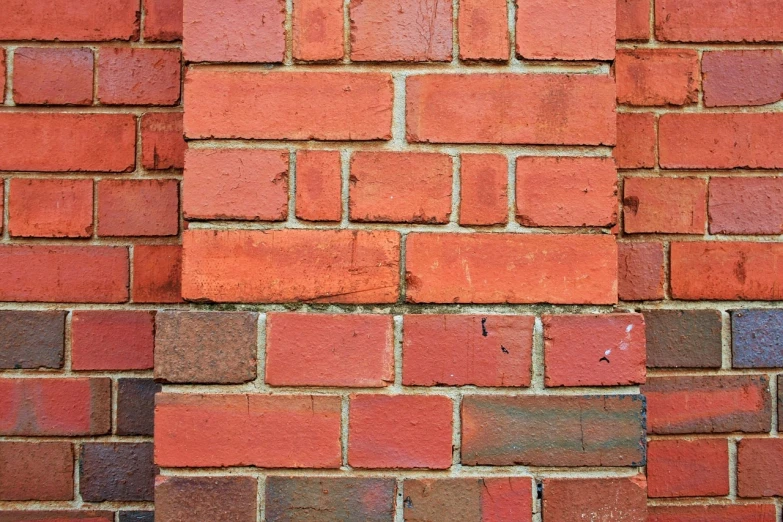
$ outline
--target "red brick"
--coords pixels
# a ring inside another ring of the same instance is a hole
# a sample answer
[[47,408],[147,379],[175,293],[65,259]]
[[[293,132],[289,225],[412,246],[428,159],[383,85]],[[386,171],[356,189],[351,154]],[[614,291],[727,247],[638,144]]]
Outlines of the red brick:
[[0,170],[57,172],[61,171],[124,172],[133,170],[135,163],[136,120],[132,114],[23,113],[3,112],[0,116],[0,149],[4,150],[0,158]]
[[566,479],[549,478],[543,480],[543,488],[542,515],[544,520],[562,522],[579,522],[584,520],[641,522],[646,520],[647,513],[646,484],[643,474],[628,478]]
[[72,357],[72,369],[77,370],[138,370],[153,369],[154,331],[154,314],[146,311],[74,311],[72,318],[72,341],[71,345]]
[[671,244],[670,263],[672,296],[677,299],[692,300],[779,300],[783,298],[783,273],[769,268],[779,266],[779,262],[783,263],[783,245],[775,243],[717,242],[676,242]]
[[407,138],[412,142],[454,143],[613,145],[616,139],[615,96],[614,80],[605,75],[526,74],[450,74],[446,75],[418,75],[407,78]]
[[452,183],[452,158],[445,154],[406,152],[356,152],[351,159],[350,175],[349,213],[351,221],[376,222],[448,223],[451,211]]
[[281,221],[286,219],[288,212],[288,151],[251,149],[189,149],[186,153],[186,169],[183,196],[183,212],[186,219],[224,219]]
[[19,379],[8,378],[0,380],[0,436],[79,436],[108,434],[111,427],[111,381],[107,378],[29,378]]
[[624,229],[626,233],[663,233],[704,234],[707,218],[707,180],[698,178],[648,178],[630,177],[625,179],[623,204],[624,214]]
[[183,113],[146,113],[142,118],[141,128],[142,138],[142,166],[147,169],[155,170],[180,169],[184,168],[184,160],[186,145],[183,135]]
[[399,295],[399,271],[400,235],[393,231],[306,230],[232,231],[188,230],[184,234],[183,279],[183,296],[190,300],[209,300],[223,302],[280,302],[303,301],[342,303],[395,303]]
[[704,97],[704,103],[706,107],[764,105],[774,103],[783,99],[783,52],[776,49],[763,50],[717,51],[703,53],[702,66]]
[[140,11],[138,2],[129,2],[125,0],[101,0],[87,3],[75,2],[71,0],[7,0],[4,4],[5,17],[0,33],[0,40],[44,40],[77,41],[137,40],[139,35],[139,21]]
[[543,60],[553,59],[576,60],[613,60],[615,52],[616,0],[595,0],[588,2],[572,2],[568,0],[517,0],[516,45],[517,54],[526,59]]
[[0,469],[4,470],[0,476],[0,500],[22,501],[33,500],[43,501],[60,500],[71,500],[75,497],[73,479],[74,471],[73,450],[71,444],[66,442],[48,442],[40,443],[18,442],[0,442]]
[[532,518],[532,480],[527,477],[509,477],[475,478],[409,479],[404,481],[403,492],[404,498],[404,522],[440,522],[463,521],[500,522],[530,522]]
[[617,0],[617,40],[648,40],[650,37],[650,0]]
[[[258,518],[258,484],[256,479],[252,477],[231,475],[222,477],[211,476],[195,477],[182,477],[162,476],[156,477],[155,492],[155,517],[161,522],[171,522],[191,520],[201,520],[213,522],[256,522]],[[132,518],[126,522],[136,522]]]
[[9,202],[9,235],[16,237],[91,237],[93,230],[93,180],[55,179],[31,179],[15,178],[10,181]]
[[648,441],[647,471],[648,489],[648,497],[691,497],[724,496],[729,494],[729,460],[728,443],[726,439],[667,439]]
[[697,50],[683,49],[626,49],[618,51],[615,63],[615,71],[617,82],[618,103],[640,106],[688,105],[698,102],[699,77],[699,56]]
[[614,155],[618,168],[622,169],[651,168],[655,166],[655,150],[656,144],[655,115],[647,113],[618,113],[617,118],[617,145],[614,150]]
[[776,522],[776,512],[774,504],[746,504],[744,505],[693,505],[671,506],[649,506],[647,522],[707,522],[717,520],[724,522]]
[[508,163],[506,157],[500,154],[461,154],[459,224],[465,226],[506,224],[508,220]]
[[710,232],[714,234],[783,234],[783,178],[771,177],[750,177],[744,178],[734,177],[732,178],[711,178],[709,189],[709,208]]
[[217,8],[213,0],[186,0],[184,7],[184,30],[183,47],[185,59],[192,62],[283,62],[285,50],[285,0],[263,0],[222,2]]
[[549,315],[543,317],[545,348],[545,383],[547,387],[564,386],[610,386],[639,384],[645,382],[646,370],[645,332],[643,315],[638,314],[604,314],[600,315]]
[[533,329],[534,318],[530,316],[476,315],[406,315],[404,319],[403,370],[403,384],[412,386],[454,385],[499,386],[529,386],[531,378]]
[[98,235],[103,236],[156,236],[177,235],[179,228],[179,184],[177,180],[170,179],[166,180],[103,180],[98,182]]
[[206,467],[255,466],[267,468],[338,468],[341,462],[340,426],[341,422],[341,402],[338,396],[275,396],[255,394],[247,395],[191,395],[166,393],[157,395],[155,425],[155,460],[158,465],[166,467]]
[[532,157],[523,155],[517,159],[516,184],[516,209],[518,221],[526,226],[596,226],[609,227],[617,221],[617,173],[613,160],[608,158]]
[[783,113],[730,113],[724,114],[714,113],[702,114],[691,113],[687,114],[664,114],[659,119],[659,160],[662,168],[733,168],[737,167],[758,168],[783,168],[783,150],[778,146],[780,137],[783,133]]
[[[407,301],[419,303],[577,303],[608,304],[615,303],[617,298],[617,252],[614,238],[609,236],[589,235],[475,234],[444,234],[412,233],[407,238],[406,257]],[[591,281],[589,285],[582,283],[585,279]]]
[[114,522],[115,518],[114,512],[108,511],[66,511],[62,510],[52,511],[23,511],[13,510],[11,511],[0,511],[0,522]]
[[182,301],[181,294],[181,281],[182,249],[180,245],[135,245],[133,256],[133,281],[132,300],[136,303],[177,303]]
[[656,242],[618,242],[618,295],[620,300],[631,301],[658,300],[664,298],[664,287],[665,281],[663,244]]
[[175,105],[180,97],[180,51],[175,49],[107,48],[101,48],[98,53],[98,76],[97,97],[101,103],[107,105]]
[[4,49],[0,49],[0,90],[3,94],[3,104],[5,99],[6,77],[6,53]]
[[296,216],[300,219],[308,221],[340,221],[342,214],[342,193],[341,160],[340,151],[323,151],[303,150],[296,153]]
[[87,48],[17,48],[14,52],[14,66],[13,99],[16,104],[83,105],[91,105],[93,100],[93,52]]
[[392,317],[387,315],[361,315],[341,314],[337,315],[272,313],[267,316],[266,351],[266,383],[275,386],[332,386],[355,387],[384,387],[394,382],[394,338]]
[[459,7],[458,19],[459,53],[460,59],[468,61],[477,60],[508,61],[509,54],[508,6],[504,0],[461,0]]
[[391,138],[391,130],[393,87],[390,75],[377,73],[285,72],[233,72],[197,69],[188,72],[185,87],[188,106],[185,116],[186,135],[191,138],[243,138],[297,140],[387,140]]
[[783,6],[776,0],[761,0],[745,3],[740,7],[731,0],[660,0],[655,3],[656,38],[665,41],[698,42],[762,42],[783,41]]
[[[395,519],[395,497],[397,493],[397,482],[393,477],[383,478],[348,476],[337,477],[271,476],[266,479],[265,512],[265,522],[283,522],[297,520],[312,513],[319,522],[388,522]],[[254,512],[249,522],[253,522],[256,516]]]
[[348,458],[349,465],[355,468],[407,468],[449,469],[452,462],[452,402],[447,396],[353,395],[350,400]]
[[330,61],[342,59],[344,55],[343,26],[343,0],[299,0],[293,4],[292,24],[293,36],[293,55],[296,60],[307,61]]
[[739,440],[738,449],[738,494],[742,497],[760,497],[783,496],[783,477],[780,472],[783,467],[783,439],[746,439]]
[[768,377],[761,375],[730,375],[726,376],[701,376],[651,377],[641,391],[647,397],[648,427],[649,432],[655,434],[727,433],[738,431],[746,433],[768,432],[771,424],[771,402]]
[[426,0],[401,0],[393,3],[385,0],[361,0],[350,3],[351,41],[351,60],[356,61],[450,61],[452,57],[452,5],[447,2],[433,2]]
[[108,303],[125,303],[128,298],[129,265],[127,248],[98,246],[79,246],[7,245],[0,248],[0,301],[41,302]]
[[144,24],[144,35],[145,41],[156,42],[168,42],[182,40],[183,22],[183,0],[144,0],[145,17]]

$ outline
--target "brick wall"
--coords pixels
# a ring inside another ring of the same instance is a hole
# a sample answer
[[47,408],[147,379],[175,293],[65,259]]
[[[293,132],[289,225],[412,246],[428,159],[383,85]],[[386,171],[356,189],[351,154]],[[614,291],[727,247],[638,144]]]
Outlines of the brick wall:
[[249,0],[103,0],[84,4],[70,0],[11,0],[0,25],[0,84],[6,85],[0,111],[0,521],[152,522],[209,521],[615,521],[781,521],[783,446],[779,442],[783,323],[778,267],[782,190],[783,10],[775,0],[758,0],[739,8],[730,0],[516,0]]

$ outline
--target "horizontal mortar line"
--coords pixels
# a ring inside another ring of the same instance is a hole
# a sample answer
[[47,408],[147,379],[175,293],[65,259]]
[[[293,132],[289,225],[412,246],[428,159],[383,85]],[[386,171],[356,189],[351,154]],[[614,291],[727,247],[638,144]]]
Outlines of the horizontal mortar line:
[[680,370],[661,368],[647,368],[647,378],[664,377],[698,377],[713,376],[717,377],[746,376],[764,376],[771,377],[775,376],[778,372],[782,372],[783,368],[772,368],[767,367],[763,368],[733,368],[729,369],[717,368],[688,368]]
[[96,105],[74,106],[55,106],[47,105],[41,106],[19,105],[0,105],[0,113],[39,114],[47,114],[51,115],[62,114],[82,114],[86,115],[95,114],[105,114],[128,115],[140,116],[144,114],[153,112],[158,113],[183,113],[183,106],[140,106]]
[[695,433],[673,434],[660,434],[647,432],[647,437],[648,441],[655,440],[688,439],[725,439],[729,438],[756,439],[779,439],[778,433],[772,435],[768,432],[750,433],[737,432],[719,433]]
[[762,168],[739,167],[719,168],[708,168],[702,167],[684,168],[680,167],[672,168],[665,168],[655,167],[657,168],[635,169],[618,169],[621,174],[628,172],[642,172],[655,174],[659,174],[663,177],[672,174],[685,175],[691,173],[699,174],[700,173],[714,175],[732,175],[759,174],[774,175],[783,171],[780,167]]
[[0,510],[28,511],[39,510],[67,511],[76,510],[83,510],[100,511],[105,510],[112,511],[133,509],[134,510],[154,510],[154,502],[150,501],[122,501],[84,502],[83,504],[76,500],[60,501],[46,501],[37,500],[33,501],[0,501]]
[[705,234],[701,235],[695,234],[652,233],[651,233],[625,233],[617,237],[620,239],[636,239],[640,242],[649,242],[651,239],[656,240],[676,242],[752,242],[761,244],[768,243],[779,243],[783,236],[779,234],[773,235],[755,235],[739,234],[735,235],[723,234]]
[[0,380],[7,378],[58,378],[62,377],[77,378],[102,378],[125,379],[136,379],[140,378],[151,379],[153,376],[152,370],[141,370],[137,371],[127,370],[88,370],[84,371],[78,370],[70,370],[66,371],[62,368],[58,369],[42,369],[0,369]]
[[62,247],[74,246],[89,247],[96,247],[100,246],[111,247],[150,246],[176,246],[181,244],[178,240],[180,236],[165,236],[153,237],[143,236],[116,238],[118,237],[96,237],[74,238],[24,238],[11,236],[9,239],[0,241],[0,246],[39,246]]
[[245,230],[274,231],[287,230],[332,231],[342,230],[365,231],[396,231],[402,233],[449,233],[472,234],[503,234],[563,236],[584,235],[606,236],[611,235],[608,228],[585,228],[581,227],[565,228],[544,227],[538,228],[505,225],[488,227],[463,227],[453,223],[438,225],[421,225],[401,223],[370,223],[356,222],[328,224],[291,223],[287,222],[268,222],[228,221],[189,221],[189,230],[225,230],[230,231]]
[[729,311],[743,309],[774,309],[779,308],[783,305],[783,301],[710,301],[704,300],[686,301],[670,300],[662,301],[620,301],[615,308],[628,308],[641,311],[693,309],[698,310],[706,309],[722,311]]
[[167,170],[139,170],[131,172],[123,173],[72,171],[45,172],[41,171],[6,171],[0,170],[0,178],[13,178],[36,179],[59,180],[82,179],[123,181],[140,180],[167,180],[172,179],[181,181],[184,177],[183,169],[169,169]]
[[83,444],[88,443],[149,443],[153,442],[153,436],[112,435],[78,436],[35,436],[27,435],[23,436],[17,435],[2,435],[2,442],[21,442],[33,444],[47,442],[66,442]]
[[743,506],[763,504],[768,505],[775,505],[781,499],[775,499],[767,497],[753,498],[734,498],[729,495],[717,497],[691,497],[669,498],[652,498],[648,497],[647,502],[648,507],[702,507],[706,505],[711,506]]
[[452,398],[476,396],[497,396],[512,397],[523,396],[542,397],[565,396],[569,397],[635,395],[640,393],[638,386],[574,387],[551,387],[540,390],[529,388],[515,387],[503,388],[499,387],[437,386],[402,386],[399,390],[390,385],[384,388],[316,387],[299,386],[283,387],[274,386],[262,393],[250,387],[252,383],[240,385],[215,384],[211,385],[185,384],[164,384],[163,392],[180,395],[194,394],[209,395],[229,394],[233,395],[296,396],[338,396],[342,394],[359,395],[372,395],[439,396]]
[[187,62],[185,66],[186,70],[207,70],[223,72],[305,72],[360,73],[400,73],[407,77],[428,74],[481,74],[496,73],[523,74],[562,74],[607,75],[610,71],[611,62],[588,62],[527,61],[523,62],[505,63],[416,62],[362,62],[340,63],[295,63],[291,64],[267,63]]
[[146,42],[122,40],[106,40],[66,41],[52,40],[48,41],[34,40],[0,40],[0,48],[14,48],[25,47],[48,48],[60,48],[99,47],[103,48],[110,47],[151,49],[175,49],[180,50],[182,47],[182,41],[164,42]]
[[756,43],[740,42],[676,42],[649,40],[629,41],[622,40],[616,43],[616,50],[654,49],[661,50],[692,49],[702,51],[720,51],[743,50],[783,50],[783,42],[760,42]]
[[695,177],[704,179],[713,178],[741,177],[747,179],[760,178],[779,177],[782,171],[779,169],[768,170],[756,169],[728,169],[711,171],[706,169],[692,170],[664,170],[642,169],[618,169],[620,174],[625,178],[664,179],[672,179],[691,178]]
[[697,105],[662,107],[646,107],[622,105],[618,105],[618,114],[633,114],[637,113],[654,114],[659,116],[669,114],[678,114],[682,115],[687,114],[775,114],[783,112],[783,102],[777,102],[774,104],[759,106],[742,106],[720,107],[702,107]]

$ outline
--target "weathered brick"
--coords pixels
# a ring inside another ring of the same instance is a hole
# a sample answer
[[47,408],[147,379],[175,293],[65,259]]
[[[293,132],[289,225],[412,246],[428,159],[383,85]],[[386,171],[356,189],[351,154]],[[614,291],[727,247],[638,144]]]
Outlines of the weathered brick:
[[14,510],[10,511],[0,511],[0,522],[114,522],[114,512],[110,511],[67,511],[63,510],[51,511],[25,511]]
[[344,57],[343,26],[343,0],[299,0],[293,4],[292,25],[293,55],[295,59],[303,61],[329,61],[338,60]]
[[181,295],[181,279],[182,249],[180,245],[135,245],[133,260],[133,281],[132,300],[136,303],[177,303],[182,301]]
[[404,316],[403,373],[402,384],[412,386],[455,385],[498,386],[529,386],[531,378],[533,333],[534,318],[530,316],[508,315],[431,315],[423,314]]
[[149,180],[102,180],[98,182],[97,192],[98,202],[98,235],[105,236],[125,237],[130,236],[170,236],[177,235],[179,228],[179,182],[174,179],[161,180],[151,179]]
[[124,172],[133,170],[135,163],[136,120],[132,114],[98,114],[3,112],[0,116],[0,149],[4,150],[0,158],[0,170],[57,172],[74,171]]
[[208,520],[212,522],[257,522],[257,480],[252,477],[236,476],[218,477],[210,476],[208,477],[160,477],[156,480],[155,491],[155,519],[159,522],[183,522],[187,520]]
[[536,157],[522,156],[517,159],[516,182],[516,209],[518,221],[525,226],[594,226],[609,227],[617,221],[617,173],[612,159],[605,158]]
[[648,40],[650,37],[650,0],[617,0],[617,40]]
[[444,522],[455,521],[500,522],[530,522],[532,518],[532,480],[527,477],[495,477],[491,478],[461,478],[415,479],[404,480],[404,522]]
[[702,66],[704,97],[704,104],[708,107],[735,106],[751,106],[771,104],[783,100],[783,52],[777,49],[756,50],[722,51],[704,52],[702,59]]
[[411,62],[434,61],[450,61],[452,57],[452,5],[447,2],[432,2],[428,0],[402,0],[392,3],[382,0],[362,0],[350,3],[351,41],[351,60],[356,61],[394,61]]
[[288,211],[288,151],[249,149],[187,149],[186,154],[186,179],[183,192],[183,213],[187,219],[223,219],[281,221],[286,219]]
[[697,522],[717,520],[724,522],[776,522],[776,513],[774,504],[757,504],[727,505],[692,505],[670,506],[649,506],[647,522]]
[[[587,235],[479,234],[445,234],[413,233],[408,236],[406,250],[407,301],[411,302],[464,303],[615,303],[617,298],[617,252],[614,237]],[[589,279],[589,286],[578,282]]]
[[296,152],[296,217],[306,221],[340,221],[342,214],[342,193],[341,160],[340,151],[320,151],[305,150]]
[[722,363],[722,319],[720,311],[710,310],[650,310],[644,312],[647,342],[647,366],[653,368],[720,368]]
[[168,42],[182,40],[183,24],[183,0],[144,0],[145,17],[144,24],[144,35],[145,41],[156,42]]
[[783,295],[783,273],[768,268],[778,266],[778,259],[783,257],[783,245],[774,243],[726,242],[676,242],[671,244],[670,261],[672,296],[678,299],[693,300],[736,300],[740,299],[761,300],[780,300]]
[[62,368],[64,355],[64,337],[66,312],[60,311],[10,311],[0,311],[0,368],[7,369],[29,369],[48,368],[55,369]]
[[418,75],[407,78],[406,111],[407,139],[412,142],[453,143],[532,144],[614,145],[616,139],[615,94],[614,80],[606,75],[526,74],[450,74],[446,75]]
[[626,233],[665,233],[704,234],[707,220],[707,181],[699,178],[648,178],[630,177],[625,179],[623,204],[624,212],[624,229]]
[[23,48],[14,50],[14,66],[13,99],[17,105],[33,104],[62,105],[91,105],[93,100],[93,52],[87,48]]
[[390,74],[376,73],[296,72],[232,72],[197,68],[188,72],[185,85],[185,95],[188,100],[188,109],[185,114],[185,132],[189,138],[245,138],[287,140],[387,140],[391,138],[393,87]]
[[762,0],[746,3],[739,7],[730,0],[660,0],[655,2],[656,39],[667,41],[694,42],[766,42],[783,41],[783,6],[776,0]]
[[154,522],[154,511],[120,511],[119,514],[119,522]]
[[615,52],[616,0],[594,0],[590,2],[571,2],[567,0],[517,0],[516,38],[516,53],[525,59],[544,60],[554,59],[575,60],[613,60]]
[[448,469],[452,463],[452,401],[446,396],[367,395],[355,395],[350,398],[349,422],[348,463],[355,468],[383,468],[408,469],[413,468]]
[[155,333],[155,376],[158,380],[177,383],[238,383],[252,381],[256,376],[257,330],[258,313],[249,312],[185,312],[165,311],[156,314]]
[[29,179],[17,178],[10,180],[8,229],[11,236],[18,237],[69,237],[74,238],[91,237],[93,230],[93,180],[59,179]]
[[565,479],[549,478],[542,481],[543,488],[542,515],[544,520],[562,522],[580,522],[584,520],[641,522],[646,520],[647,513],[646,484],[643,474],[629,478]]
[[[183,295],[186,299],[234,302],[279,302],[302,301],[356,303],[391,303],[397,300],[399,293],[399,269],[400,235],[395,231],[301,230],[250,231],[231,231],[189,230],[184,233],[183,282]],[[304,273],[309,274],[307,279],[301,278]]]
[[738,494],[742,497],[760,497],[783,496],[783,477],[780,472],[783,467],[783,439],[774,438],[768,439],[754,439],[746,438],[739,441],[737,453],[737,465],[738,471],[737,478]]
[[154,314],[146,311],[79,311],[73,312],[71,332],[72,369],[77,370],[136,370],[153,369],[154,332]]
[[184,168],[184,159],[186,146],[183,135],[183,113],[145,113],[141,121],[142,157],[142,166],[147,169],[155,170],[180,169]]
[[44,40],[77,41],[137,40],[139,35],[139,23],[140,11],[138,2],[128,2],[124,0],[103,0],[87,3],[75,3],[71,0],[8,0],[4,5],[5,17],[0,33],[0,40]]
[[124,247],[77,246],[9,245],[0,247],[0,301],[38,302],[117,303],[127,302],[129,272],[128,249]]
[[2,91],[5,96],[6,80],[6,54],[5,49],[0,49],[0,91]]
[[124,48],[103,48],[98,51],[97,73],[98,77],[97,98],[103,105],[175,105],[180,98],[181,70],[180,64],[181,58],[179,49],[147,49],[122,47]]
[[771,402],[768,377],[763,375],[734,375],[730,376],[698,376],[650,377],[641,392],[647,397],[648,413],[648,431],[654,434],[727,433],[734,432],[753,433],[769,431],[771,422]]
[[650,168],[655,167],[656,130],[655,115],[650,113],[617,113],[617,144],[613,152],[618,168],[623,169]]
[[459,48],[459,56],[461,60],[472,61],[476,60],[507,61],[509,56],[508,8],[506,2],[502,0],[462,0],[459,5],[458,22]]
[[396,152],[356,152],[352,157],[350,171],[349,213],[351,221],[379,222],[448,223],[451,211],[452,183],[452,160],[450,156],[438,153]]
[[394,338],[392,317],[388,315],[310,314],[282,314],[274,313],[267,316],[266,348],[266,382],[274,386],[334,386],[357,387],[385,387],[394,381]]
[[0,500],[9,501],[20,501],[35,500],[40,501],[63,500],[72,500],[74,496],[73,474],[74,466],[72,445],[67,442],[46,442],[40,443],[18,442],[0,442]]
[[285,0],[263,0],[222,2],[218,9],[212,0],[185,0],[183,15],[183,48],[185,60],[193,62],[283,62],[285,50]]
[[761,368],[783,367],[783,310],[741,310],[732,312],[732,338],[733,368]]
[[7,378],[0,381],[0,436],[61,436],[102,435],[110,432],[111,383],[109,378],[27,378],[19,379]]
[[714,234],[783,234],[783,178],[771,177],[751,177],[745,178],[733,177],[731,178],[711,178],[709,189],[709,212],[710,232]]
[[615,71],[617,79],[618,103],[640,106],[690,105],[697,102],[700,83],[698,51],[689,49],[623,49],[618,52],[615,64]]
[[154,402],[155,393],[161,391],[161,386],[151,379],[135,378],[120,378],[118,382],[117,402],[116,411],[117,420],[116,433],[120,435],[140,435],[153,436]]
[[305,513],[315,512],[319,522],[389,522],[394,521],[396,482],[393,478],[327,477],[299,477],[273,476],[266,480],[265,504],[266,522],[285,522],[299,519]]
[[729,451],[727,439],[666,439],[649,441],[647,449],[647,468],[648,494],[650,498],[663,497],[695,497],[724,496],[729,494]]
[[778,398],[778,431],[783,433],[783,375],[779,375],[777,380]]
[[508,219],[508,161],[502,154],[463,154],[460,158],[460,187],[459,224],[465,226],[506,224]]
[[81,497],[88,502],[119,501],[153,501],[155,475],[158,470],[153,462],[153,443],[86,443],[82,445],[82,452],[80,456],[80,473],[79,486]]
[[642,466],[645,460],[644,397],[639,395],[573,396],[487,396],[469,395],[462,399],[462,434],[461,461],[463,465],[515,465],[580,467],[585,466]]
[[165,467],[208,467],[253,466],[268,468],[338,468],[341,464],[341,400],[339,396],[229,395],[192,395],[163,393],[156,397],[155,438],[156,464]]
[[545,386],[610,386],[639,384],[644,382],[646,376],[645,327],[643,315],[637,314],[612,314],[586,315],[545,315],[542,319],[544,328]]
[[618,242],[618,295],[620,300],[632,301],[657,300],[664,298],[665,273],[664,268],[664,253],[663,244],[658,242]]

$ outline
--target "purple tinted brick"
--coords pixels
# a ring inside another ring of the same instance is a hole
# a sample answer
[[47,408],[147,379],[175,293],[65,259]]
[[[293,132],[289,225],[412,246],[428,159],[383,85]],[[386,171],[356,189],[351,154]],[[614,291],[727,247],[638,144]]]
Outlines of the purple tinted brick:
[[153,501],[153,496],[155,475],[157,470],[153,462],[153,443],[85,443],[82,449],[80,472],[80,489],[83,499],[88,502],[119,501]]
[[14,369],[61,368],[63,364],[65,322],[66,311],[0,311],[0,369]]
[[117,435],[153,435],[154,415],[154,401],[155,393],[161,390],[161,386],[150,379],[119,379],[118,384],[117,411]]
[[733,366],[737,368],[766,368],[783,367],[783,310],[743,310],[732,312],[732,340]]
[[154,512],[150,511],[124,511],[120,513],[119,518],[119,522],[154,522]]

